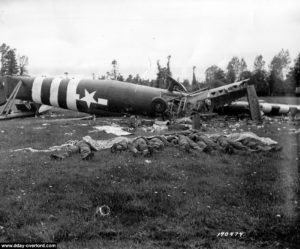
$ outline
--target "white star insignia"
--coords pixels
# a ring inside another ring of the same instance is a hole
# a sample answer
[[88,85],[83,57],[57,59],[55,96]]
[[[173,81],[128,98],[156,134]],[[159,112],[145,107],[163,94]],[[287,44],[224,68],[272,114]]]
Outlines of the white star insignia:
[[97,105],[97,102],[94,98],[94,96],[96,92],[97,91],[95,91],[91,93],[89,93],[85,88],[85,97],[84,97],[79,100],[85,101],[87,104],[88,108],[90,108],[90,104],[92,103],[96,103]]

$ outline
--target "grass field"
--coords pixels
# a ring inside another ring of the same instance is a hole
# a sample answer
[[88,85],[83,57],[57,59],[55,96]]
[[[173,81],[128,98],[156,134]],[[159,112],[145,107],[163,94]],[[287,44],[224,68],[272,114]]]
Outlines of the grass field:
[[[44,149],[89,135],[96,139],[106,139],[113,136],[102,132],[88,133],[95,124],[108,124],[112,119],[100,118],[95,121],[51,121],[50,117],[4,121],[0,122],[0,198],[0,241],[21,242],[57,242],[60,248],[297,248],[300,242],[299,197],[299,134],[292,134],[293,130],[299,129],[299,124],[286,121],[279,118],[266,121],[263,126],[257,126],[251,123],[241,122],[239,126],[234,126],[235,122],[219,119],[207,123],[207,132],[233,132],[250,130],[262,136],[270,137],[283,145],[283,151],[274,153],[228,154],[223,153],[191,155],[174,148],[167,148],[162,152],[156,153],[150,158],[134,157],[128,152],[113,154],[108,150],[97,152],[91,161],[81,161],[79,154],[61,161],[52,161],[48,153],[15,152],[12,150],[27,147]],[[107,216],[95,215],[96,208],[102,205],[108,205],[112,213]],[[241,232],[242,236],[236,234],[220,237],[221,232]],[[72,112],[62,112],[66,116],[74,116]]]

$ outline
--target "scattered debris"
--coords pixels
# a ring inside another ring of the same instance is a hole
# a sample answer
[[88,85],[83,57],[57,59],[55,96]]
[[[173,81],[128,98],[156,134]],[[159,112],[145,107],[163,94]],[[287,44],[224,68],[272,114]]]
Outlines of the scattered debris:
[[38,110],[38,113],[41,114],[45,113],[49,111],[53,108],[53,106],[45,105],[41,105]]
[[46,127],[41,127],[37,126],[39,127],[33,127],[34,130],[37,130],[46,129]]
[[111,212],[109,206],[105,205],[103,205],[96,208],[96,210],[95,215],[106,216],[110,215]]
[[64,135],[72,136],[74,134],[71,132],[69,133],[64,133]]
[[170,131],[174,131],[187,130],[192,128],[192,126],[188,124],[171,124],[168,126],[168,130]]
[[[118,136],[122,136],[131,135],[132,133],[125,131],[124,131],[122,127],[118,126],[113,124],[114,125],[108,126],[98,126],[92,127],[98,131],[105,131],[106,133],[110,133]],[[89,131],[89,133],[96,132],[94,131]]]
[[30,117],[34,117],[35,115],[35,113],[33,112],[25,112],[27,113],[19,112],[15,112],[13,113],[5,114],[5,116],[1,115],[0,116],[0,120],[5,120],[19,118]]
[[10,150],[10,152],[22,152],[20,151],[29,152],[34,152],[32,153],[39,152],[50,152],[62,150],[77,143],[79,141],[75,140],[69,140],[64,144],[57,146],[52,146],[48,148],[50,149],[34,149],[30,147],[26,148],[17,149],[13,150]]
[[296,130],[295,129],[291,132],[289,133],[292,134],[299,134],[300,133],[300,129]]
[[192,124],[192,119],[189,117],[182,117],[184,118],[175,119],[174,122],[178,124]]
[[[47,125],[50,125],[50,123],[68,122],[73,121],[89,120],[91,120],[95,117],[91,115],[82,117],[74,118],[69,118],[53,119],[48,119],[47,122],[48,122]],[[58,117],[63,116],[65,115],[55,115],[55,117]]]
[[148,126],[152,126],[153,125],[155,121],[153,120],[148,120],[144,119],[142,120],[141,121],[141,125]]
[[160,125],[155,123],[150,131],[152,133],[158,133],[158,134],[162,133],[166,131],[168,131],[168,126],[166,124],[162,124]]
[[20,151],[29,152],[33,152],[31,153],[40,152],[51,152],[56,150],[52,149],[54,150],[50,149],[34,149],[30,147],[26,147],[28,148],[24,148],[13,150],[13,152],[22,152]]

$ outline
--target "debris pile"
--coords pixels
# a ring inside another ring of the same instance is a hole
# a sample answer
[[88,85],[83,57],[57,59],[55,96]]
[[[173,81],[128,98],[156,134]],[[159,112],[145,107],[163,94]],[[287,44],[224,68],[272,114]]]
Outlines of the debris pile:
[[120,136],[124,136],[133,134],[129,132],[123,130],[123,127],[121,127],[115,124],[111,124],[113,125],[98,126],[92,127],[96,130],[90,131],[88,132],[91,133],[98,131],[103,131],[109,134],[114,134]]

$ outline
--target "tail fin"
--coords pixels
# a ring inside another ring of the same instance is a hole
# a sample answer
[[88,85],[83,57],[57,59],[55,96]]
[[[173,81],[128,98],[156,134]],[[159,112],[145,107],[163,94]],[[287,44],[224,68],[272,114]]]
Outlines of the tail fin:
[[168,87],[168,91],[172,92],[175,89],[173,88],[177,88],[180,91],[187,92],[187,90],[184,85],[180,83],[174,79],[169,75],[167,75],[167,78],[170,82]]

